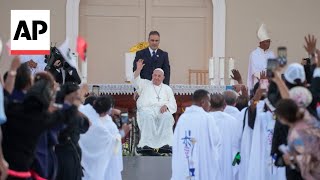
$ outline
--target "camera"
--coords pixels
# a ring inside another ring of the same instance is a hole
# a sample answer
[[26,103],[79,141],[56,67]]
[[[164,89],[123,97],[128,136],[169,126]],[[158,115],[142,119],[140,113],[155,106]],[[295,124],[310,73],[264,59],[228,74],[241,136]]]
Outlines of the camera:
[[[55,69],[63,67],[65,63],[65,60],[60,52],[57,47],[53,46],[55,47],[51,47],[50,51],[50,55],[46,57],[45,62],[47,63],[47,67],[46,65],[45,70],[50,70],[51,68],[55,68]],[[59,67],[54,67],[54,63],[58,60],[62,61],[61,62]]]

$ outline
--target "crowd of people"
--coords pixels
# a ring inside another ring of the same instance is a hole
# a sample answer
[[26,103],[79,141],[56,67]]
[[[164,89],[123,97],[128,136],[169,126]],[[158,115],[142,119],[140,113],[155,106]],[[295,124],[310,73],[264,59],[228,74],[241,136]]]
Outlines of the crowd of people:
[[[172,148],[172,180],[189,179],[217,179],[240,180],[269,180],[273,179],[282,180],[313,180],[320,179],[320,157],[319,153],[320,135],[320,52],[316,47],[316,37],[309,35],[305,37],[306,44],[305,49],[310,55],[299,63],[286,64],[286,60],[280,55],[276,56],[269,50],[271,39],[263,33],[257,33],[260,40],[259,47],[251,53],[248,76],[248,85],[243,84],[241,75],[238,70],[232,70],[232,78],[239,83],[234,85],[234,89],[226,91],[222,94],[210,94],[205,90],[197,90],[193,95],[193,105],[187,108],[178,121],[174,133],[174,140]],[[276,66],[270,66],[271,61],[276,62]]]
[[[177,104],[172,90],[169,85],[170,79],[170,69],[168,53],[159,49],[160,35],[156,30],[149,33],[149,47],[137,53],[134,63],[134,77],[132,81],[135,88],[135,98],[137,105],[137,121],[141,135],[137,150],[143,155],[156,156],[167,155],[172,156],[172,180],[188,179],[193,180],[219,179],[230,180],[285,180],[297,180],[301,179],[314,180],[320,179],[320,156],[319,152],[320,140],[320,52],[316,47],[316,38],[310,35],[305,38],[306,42],[305,49],[310,56],[299,63],[286,64],[281,55],[276,56],[269,50],[270,42],[263,25],[258,32],[260,43],[258,48],[251,53],[248,75],[248,85],[244,85],[241,74],[238,70],[234,69],[231,76],[237,83],[232,90],[227,90],[221,94],[210,94],[207,90],[201,89],[195,91],[192,96],[193,104],[185,109],[173,128],[175,123],[173,115],[177,110]],[[24,56],[16,57],[12,60],[10,69],[5,73],[0,84],[0,121],[1,125],[0,178],[12,180],[24,179],[77,180],[119,180],[123,169],[122,152],[122,141],[131,129],[130,125],[123,123],[118,127],[111,117],[119,116],[121,112],[113,107],[115,103],[111,96],[101,96],[90,94],[87,85],[82,84],[76,69],[63,55],[58,48],[53,47],[50,56]],[[269,61],[277,62],[275,67],[269,68]]]
[[79,85],[81,81],[76,68],[71,66],[57,48],[53,47],[50,56],[17,56],[13,58],[10,69],[4,75],[0,85],[0,105],[1,132],[0,165],[1,179],[33,179],[37,180],[50,179],[68,180],[95,179],[121,179],[122,161],[121,139],[125,137],[131,129],[131,125],[123,124],[119,129],[112,120],[111,115],[120,116],[120,111],[113,108],[114,102],[111,96],[99,97],[89,93],[89,87],[85,84]]

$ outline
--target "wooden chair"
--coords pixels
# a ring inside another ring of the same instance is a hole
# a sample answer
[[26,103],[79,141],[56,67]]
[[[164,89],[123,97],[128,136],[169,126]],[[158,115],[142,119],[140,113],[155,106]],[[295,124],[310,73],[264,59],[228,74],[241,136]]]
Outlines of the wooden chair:
[[[208,70],[199,70],[189,69],[189,84],[204,85],[208,85],[209,79]],[[193,80],[193,79],[195,79],[195,84]]]

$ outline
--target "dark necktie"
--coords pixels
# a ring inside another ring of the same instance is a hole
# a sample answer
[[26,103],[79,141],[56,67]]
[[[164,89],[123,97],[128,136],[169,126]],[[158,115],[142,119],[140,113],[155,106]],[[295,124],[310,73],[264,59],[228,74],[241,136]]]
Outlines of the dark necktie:
[[152,58],[155,58],[156,56],[156,52],[154,50],[152,53]]

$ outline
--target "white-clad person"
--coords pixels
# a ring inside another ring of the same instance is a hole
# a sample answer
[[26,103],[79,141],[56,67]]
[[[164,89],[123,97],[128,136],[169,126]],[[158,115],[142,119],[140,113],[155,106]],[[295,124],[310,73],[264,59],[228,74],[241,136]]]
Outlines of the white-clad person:
[[208,91],[201,89],[194,91],[192,100],[193,102],[192,106],[186,108],[185,112],[180,117],[177,123],[174,133],[174,140],[172,148],[172,176],[171,180],[222,180],[221,171],[220,164],[219,164],[221,149],[221,136],[215,119],[208,113],[210,110],[210,95]]
[[136,64],[137,68],[134,74],[134,78],[133,83],[139,94],[139,97],[137,101],[137,120],[139,128],[141,132],[141,137],[138,146],[138,151],[146,155],[159,155],[162,153],[171,153],[171,149],[173,136],[173,131],[174,119],[172,115],[177,110],[177,106],[173,91],[169,86],[163,83],[164,78],[164,73],[162,69],[158,68],[154,70],[152,76],[152,80],[142,79],[140,77],[140,73],[144,66],[143,60],[138,60]]
[[224,180],[233,180],[237,179],[239,167],[240,159],[240,142],[242,134],[242,122],[230,115],[224,112],[226,105],[225,100],[223,95],[219,94],[213,94],[211,97],[211,109],[209,114],[213,117],[217,125],[217,127],[220,131],[222,139],[221,140],[221,150],[219,156],[220,160],[219,161],[221,169],[221,173]]
[[232,116],[237,119],[240,117],[240,111],[235,107],[236,105],[237,100],[238,96],[236,92],[232,90],[225,90],[227,91],[223,92],[223,96],[226,104],[226,108],[225,106],[223,113],[224,112]]
[[79,143],[82,151],[82,157],[81,164],[84,169],[84,173],[83,180],[104,180],[108,179],[117,180],[122,180],[121,173],[123,169],[121,141],[121,138],[125,136],[125,134],[129,132],[130,128],[127,124],[124,124],[121,131],[119,132],[118,128],[109,115],[112,109],[112,98],[109,96],[100,96],[102,97],[97,97],[92,106],[89,104],[82,106],[80,106],[79,111],[88,117],[92,124],[89,129],[85,134],[81,135]]
[[259,29],[257,33],[257,34],[259,41],[259,45],[256,49],[251,52],[248,67],[248,71],[247,82],[248,90],[251,91],[257,81],[257,78],[260,78],[260,72],[265,71],[267,67],[267,60],[271,58],[275,58],[275,57],[274,53],[270,50],[269,51],[271,40],[268,34],[265,24],[262,24]]

